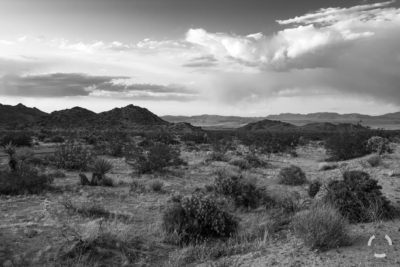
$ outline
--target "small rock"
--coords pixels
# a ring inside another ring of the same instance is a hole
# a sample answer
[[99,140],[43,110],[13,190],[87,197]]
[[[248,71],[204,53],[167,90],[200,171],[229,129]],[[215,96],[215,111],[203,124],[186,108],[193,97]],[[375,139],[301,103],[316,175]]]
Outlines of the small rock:
[[11,260],[8,260],[3,263],[3,267],[13,267],[14,266]]

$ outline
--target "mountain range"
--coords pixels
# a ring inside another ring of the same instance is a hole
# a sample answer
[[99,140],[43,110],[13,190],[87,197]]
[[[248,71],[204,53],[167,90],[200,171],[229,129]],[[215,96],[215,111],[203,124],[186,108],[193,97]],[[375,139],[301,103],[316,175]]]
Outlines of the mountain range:
[[386,114],[377,116],[373,116],[355,113],[343,114],[324,112],[319,113],[301,114],[284,113],[277,115],[271,115],[264,117],[248,117],[228,116],[210,115],[188,116],[162,116],[163,119],[169,122],[187,122],[205,129],[208,128],[239,128],[248,124],[264,120],[276,120],[292,124],[298,126],[302,126],[313,123],[331,123],[335,124],[342,123],[348,123],[355,124],[360,123],[365,126],[369,126],[373,128],[400,129],[400,112]]
[[346,114],[331,113],[325,112],[305,114],[300,114],[284,113],[277,115],[271,115],[264,117],[249,117],[210,115],[188,116],[164,116],[160,117],[154,114],[145,108],[132,105],[120,108],[115,108],[109,111],[98,113],[79,107],[57,111],[48,114],[36,108],[27,107],[21,104],[14,106],[0,104],[0,125],[21,125],[32,128],[73,129],[89,129],[98,130],[109,129],[132,130],[142,130],[163,129],[177,131],[200,131],[200,127],[204,129],[213,129],[229,128],[241,130],[288,130],[292,129],[317,130],[322,130],[326,131],[335,130],[338,124],[344,125],[359,124],[375,128],[400,129],[400,112],[392,113],[376,116],[365,115],[356,113]]

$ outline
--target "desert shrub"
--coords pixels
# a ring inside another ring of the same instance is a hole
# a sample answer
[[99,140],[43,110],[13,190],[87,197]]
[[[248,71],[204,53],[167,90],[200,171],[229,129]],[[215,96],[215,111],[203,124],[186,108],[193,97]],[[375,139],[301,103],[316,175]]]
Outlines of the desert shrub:
[[308,189],[308,193],[309,197],[314,198],[316,196],[320,189],[322,185],[320,181],[316,180],[312,182],[309,185]]
[[257,181],[254,179],[244,177],[243,174],[238,174],[221,171],[222,172],[218,172],[217,177],[214,182],[214,189],[217,193],[231,198],[234,202],[237,207],[256,208],[263,204],[265,204],[268,200],[266,189],[257,185]]
[[56,150],[53,157],[49,159],[59,168],[70,170],[87,170],[87,169],[93,158],[93,153],[89,147],[73,142],[75,141],[71,139],[64,143],[56,145]]
[[172,146],[159,143],[154,143],[152,146],[148,147],[148,150],[138,146],[130,145],[127,149],[125,153],[125,158],[127,163],[132,166],[137,170],[139,174],[152,173],[156,171],[163,171],[167,167],[171,166],[175,166],[184,164],[184,161],[179,157],[180,153],[179,149]]
[[250,163],[245,159],[233,159],[229,161],[229,164],[235,166],[239,167],[242,170],[246,170],[250,168]]
[[327,187],[327,192],[323,199],[328,202],[334,204],[342,215],[348,218],[350,222],[354,223],[361,222],[370,222],[379,219],[392,218],[394,215],[394,211],[390,204],[390,201],[384,197],[381,191],[382,187],[378,185],[378,181],[370,178],[368,174],[362,171],[346,171],[343,175],[343,180],[335,180],[330,182]]
[[18,147],[31,147],[32,145],[32,138],[31,134],[25,132],[17,133],[19,132],[15,133],[11,133],[4,136],[2,138],[0,141],[0,146],[4,146],[10,143],[10,142],[14,145]]
[[40,141],[44,141],[45,138],[47,138],[47,135],[45,134],[39,134],[38,137],[39,142]]
[[300,167],[293,165],[281,169],[278,176],[278,182],[279,184],[292,185],[296,186],[297,185],[302,185],[306,183],[307,183],[306,175],[305,174],[301,169]]
[[27,164],[23,165],[19,165],[16,171],[11,172],[5,171],[0,172],[0,194],[14,195],[23,194],[37,194],[42,192],[48,189],[53,180],[53,178],[43,174],[40,174],[36,169],[32,167]]
[[321,171],[336,169],[339,166],[335,163],[333,163],[323,162],[318,165],[318,170]]
[[146,192],[146,185],[144,181],[139,179],[133,179],[131,183],[130,184],[130,192],[135,193],[142,193]]
[[250,153],[246,155],[245,158],[249,163],[251,167],[257,168],[258,167],[264,167],[268,166],[268,163],[259,158],[255,153]]
[[382,159],[380,155],[371,155],[366,158],[366,162],[370,164],[372,167],[376,167],[381,165],[382,163]]
[[57,135],[51,138],[51,142],[56,143],[63,143],[65,140],[65,138],[59,135]]
[[207,161],[220,161],[224,162],[228,160],[227,156],[226,156],[222,153],[213,151],[208,154]]
[[163,188],[164,185],[163,181],[156,179],[151,181],[150,180],[149,186],[152,191],[157,192],[161,192]]
[[350,234],[351,230],[348,220],[340,214],[340,213],[334,206],[327,203],[319,202],[313,205],[307,210],[302,211],[294,216],[292,220],[291,225],[296,235],[303,239],[306,245],[310,246],[313,249],[320,249],[325,250],[342,246],[349,245],[351,242],[351,238]]
[[335,161],[346,160],[361,157],[371,153],[371,150],[368,146],[368,141],[370,137],[371,132],[367,130],[343,130],[327,139],[325,143],[325,148],[329,157],[329,160]]
[[170,234],[178,234],[177,243],[185,243],[202,241],[209,238],[229,237],[237,231],[238,225],[238,219],[223,209],[214,196],[197,193],[192,195],[177,199],[167,207],[163,214],[162,223],[163,229]]
[[51,143],[52,142],[51,138],[46,138],[42,141],[45,143]]
[[391,147],[390,146],[389,140],[383,137],[377,136],[372,136],[369,140],[368,138],[367,145],[368,147],[372,152],[377,153],[380,155],[386,153],[392,153],[393,151]]

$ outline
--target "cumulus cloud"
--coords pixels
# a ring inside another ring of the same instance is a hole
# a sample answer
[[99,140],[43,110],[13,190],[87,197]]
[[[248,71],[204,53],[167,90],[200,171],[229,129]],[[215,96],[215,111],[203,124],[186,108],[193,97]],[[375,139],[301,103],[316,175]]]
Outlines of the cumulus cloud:
[[395,38],[400,26],[400,9],[385,7],[394,2],[386,2],[377,4],[363,5],[350,8],[334,8],[322,9],[314,13],[291,19],[277,21],[281,24],[288,25],[297,24],[292,27],[278,32],[270,36],[266,36],[261,33],[252,34],[245,36],[221,33],[210,33],[203,29],[191,29],[187,32],[186,41],[197,45],[218,58],[230,58],[247,66],[258,66],[259,69],[285,71],[292,69],[321,68],[331,67],[335,58],[347,54],[349,50],[357,46],[361,43],[380,38],[382,30],[391,31],[384,36],[388,38]]
[[6,75],[0,78],[0,94],[10,96],[39,97],[59,97],[82,96],[112,97],[117,98],[131,98],[159,100],[188,100],[195,97],[195,93],[181,85],[175,84],[171,84],[166,86],[151,84],[130,84],[116,83],[116,81],[127,80],[131,78],[127,76],[94,76],[77,73],[53,73],[49,74],[20,76],[16,75]]

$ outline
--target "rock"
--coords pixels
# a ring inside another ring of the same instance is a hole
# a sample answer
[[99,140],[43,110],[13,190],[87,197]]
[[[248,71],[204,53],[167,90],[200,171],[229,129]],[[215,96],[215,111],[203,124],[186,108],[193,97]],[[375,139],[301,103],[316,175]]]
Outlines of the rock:
[[11,260],[8,260],[3,263],[3,267],[13,267],[14,266]]

